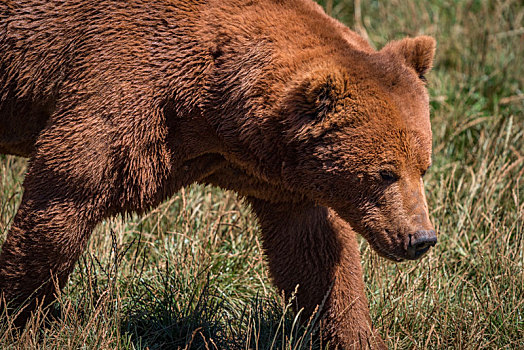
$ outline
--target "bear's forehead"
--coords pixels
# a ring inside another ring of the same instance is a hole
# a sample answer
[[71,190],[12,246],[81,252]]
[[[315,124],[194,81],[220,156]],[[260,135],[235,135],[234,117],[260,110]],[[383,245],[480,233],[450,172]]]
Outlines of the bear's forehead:
[[384,124],[383,128],[391,128],[401,130],[405,130],[416,136],[416,140],[430,141],[432,137],[429,106],[429,96],[423,83],[419,80],[417,76],[406,68],[395,70],[395,73],[390,73],[382,75],[375,73],[372,78],[374,82],[371,86],[369,93],[374,99],[374,106],[367,109],[373,113],[369,118],[379,124]]
[[396,109],[399,118],[405,123],[407,128],[422,133],[427,133],[429,137],[431,134],[431,127],[429,117],[429,97],[425,85],[413,70],[403,65],[396,61],[387,61],[390,68],[382,74],[378,73],[375,77],[380,83],[381,89],[384,95],[386,95],[392,108]]
[[353,152],[357,152],[359,158],[366,158],[370,164],[384,164],[403,165],[411,164],[424,169],[430,166],[431,162],[431,138],[429,138],[423,133],[397,125],[389,124],[386,124],[377,126],[365,125],[358,131],[357,135],[353,134],[348,140],[348,145],[351,145]]
[[369,114],[369,118],[377,118],[398,119],[398,122],[406,124],[408,128],[412,128],[422,132],[430,132],[429,113],[429,97],[425,85],[412,70],[396,62],[381,62],[372,62],[369,69],[358,69],[362,67],[354,67],[348,76],[349,101],[353,110]]
[[[401,106],[411,103],[414,99],[419,100],[426,100],[428,95],[425,84],[419,77],[415,70],[405,65],[398,57],[389,55],[384,55],[379,52],[362,57],[362,61],[358,66],[352,67],[347,66],[347,69],[351,70],[353,75],[358,77],[359,82],[367,86],[376,88],[384,94],[398,96],[401,100]],[[364,69],[365,65],[368,68]]]
[[404,89],[400,91],[391,91],[391,99],[398,111],[399,118],[404,122],[407,129],[415,131],[416,133],[425,134],[429,137],[431,137],[431,129],[429,107],[429,97],[425,89],[419,89],[417,86],[410,89]]

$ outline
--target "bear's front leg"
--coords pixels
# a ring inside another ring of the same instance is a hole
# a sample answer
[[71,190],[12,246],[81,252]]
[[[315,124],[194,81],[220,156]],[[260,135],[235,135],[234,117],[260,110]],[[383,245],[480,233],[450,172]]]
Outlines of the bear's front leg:
[[306,315],[311,315],[318,306],[322,305],[321,311],[323,327],[332,343],[343,349],[385,349],[386,347],[380,337],[373,331],[363,283],[359,252],[355,234],[348,223],[338,217],[333,210],[307,203],[273,203],[251,198],[249,200],[261,224],[264,251],[268,258],[270,273],[277,287],[283,290],[288,298],[299,284],[296,300],[299,308],[304,308]]

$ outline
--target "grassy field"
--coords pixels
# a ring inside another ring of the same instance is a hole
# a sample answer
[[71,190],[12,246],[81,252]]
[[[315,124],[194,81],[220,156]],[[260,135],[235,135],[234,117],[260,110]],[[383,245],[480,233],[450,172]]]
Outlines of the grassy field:
[[[434,165],[425,179],[431,217],[440,233],[438,245],[421,261],[395,264],[380,258],[361,240],[362,261],[373,322],[392,349],[524,349],[524,6],[520,0],[433,0],[427,1],[391,0],[333,1],[322,1],[332,15],[364,33],[375,47],[380,48],[390,40],[421,34],[434,35],[438,43],[435,69],[428,75],[434,137]],[[297,326],[293,314],[270,283],[267,268],[261,252],[257,223],[249,210],[235,194],[215,188],[194,185],[184,190],[145,216],[113,219],[98,226],[69,283],[60,297],[61,318],[42,329],[42,315],[36,315],[22,335],[10,332],[9,320],[0,315],[0,349],[115,349],[310,349],[312,329]],[[19,204],[26,161],[12,157],[0,156],[0,243],[5,237]]]

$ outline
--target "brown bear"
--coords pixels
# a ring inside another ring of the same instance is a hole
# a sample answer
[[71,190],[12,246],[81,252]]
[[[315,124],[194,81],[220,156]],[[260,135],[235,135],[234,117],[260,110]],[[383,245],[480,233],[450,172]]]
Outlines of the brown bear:
[[373,331],[364,290],[355,232],[363,235],[378,254],[395,261],[420,258],[437,240],[429,219],[422,178],[431,163],[431,135],[428,98],[424,75],[432,65],[436,42],[426,35],[393,42],[378,51],[342,24],[326,15],[312,0],[181,0],[87,1],[9,0],[0,2],[0,152],[30,157],[22,201],[0,253],[0,291],[11,306],[29,302],[28,311],[39,301],[51,302],[55,291],[54,279],[62,288],[84,248],[95,225],[103,219],[123,212],[145,212],[193,181],[231,189],[247,199],[260,222],[264,250],[275,285],[289,295],[298,286],[297,305],[310,314],[319,304],[327,338],[342,348],[385,347]]

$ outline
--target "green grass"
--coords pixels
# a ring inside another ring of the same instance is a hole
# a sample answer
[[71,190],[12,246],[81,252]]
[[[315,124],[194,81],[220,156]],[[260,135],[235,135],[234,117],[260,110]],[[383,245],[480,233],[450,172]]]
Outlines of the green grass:
[[[396,264],[381,259],[361,240],[362,261],[373,321],[391,349],[524,349],[524,6],[520,0],[481,1],[477,0],[386,1],[362,0],[356,12],[352,1],[326,1],[333,15],[353,27],[363,28],[374,46],[380,48],[390,40],[421,34],[434,35],[438,43],[435,69],[428,75],[434,137],[434,164],[425,180],[431,216],[440,233],[439,244],[421,261]],[[298,325],[295,316],[270,283],[266,264],[261,254],[257,223],[247,207],[232,193],[214,188],[195,185],[187,188],[145,216],[113,219],[99,225],[60,298],[61,317],[42,329],[43,318],[37,314],[22,334],[10,332],[9,319],[0,316],[0,349],[49,349],[147,349],[310,349],[315,329]],[[0,156],[0,241],[4,240],[21,198],[21,185],[26,164],[22,159]]]

